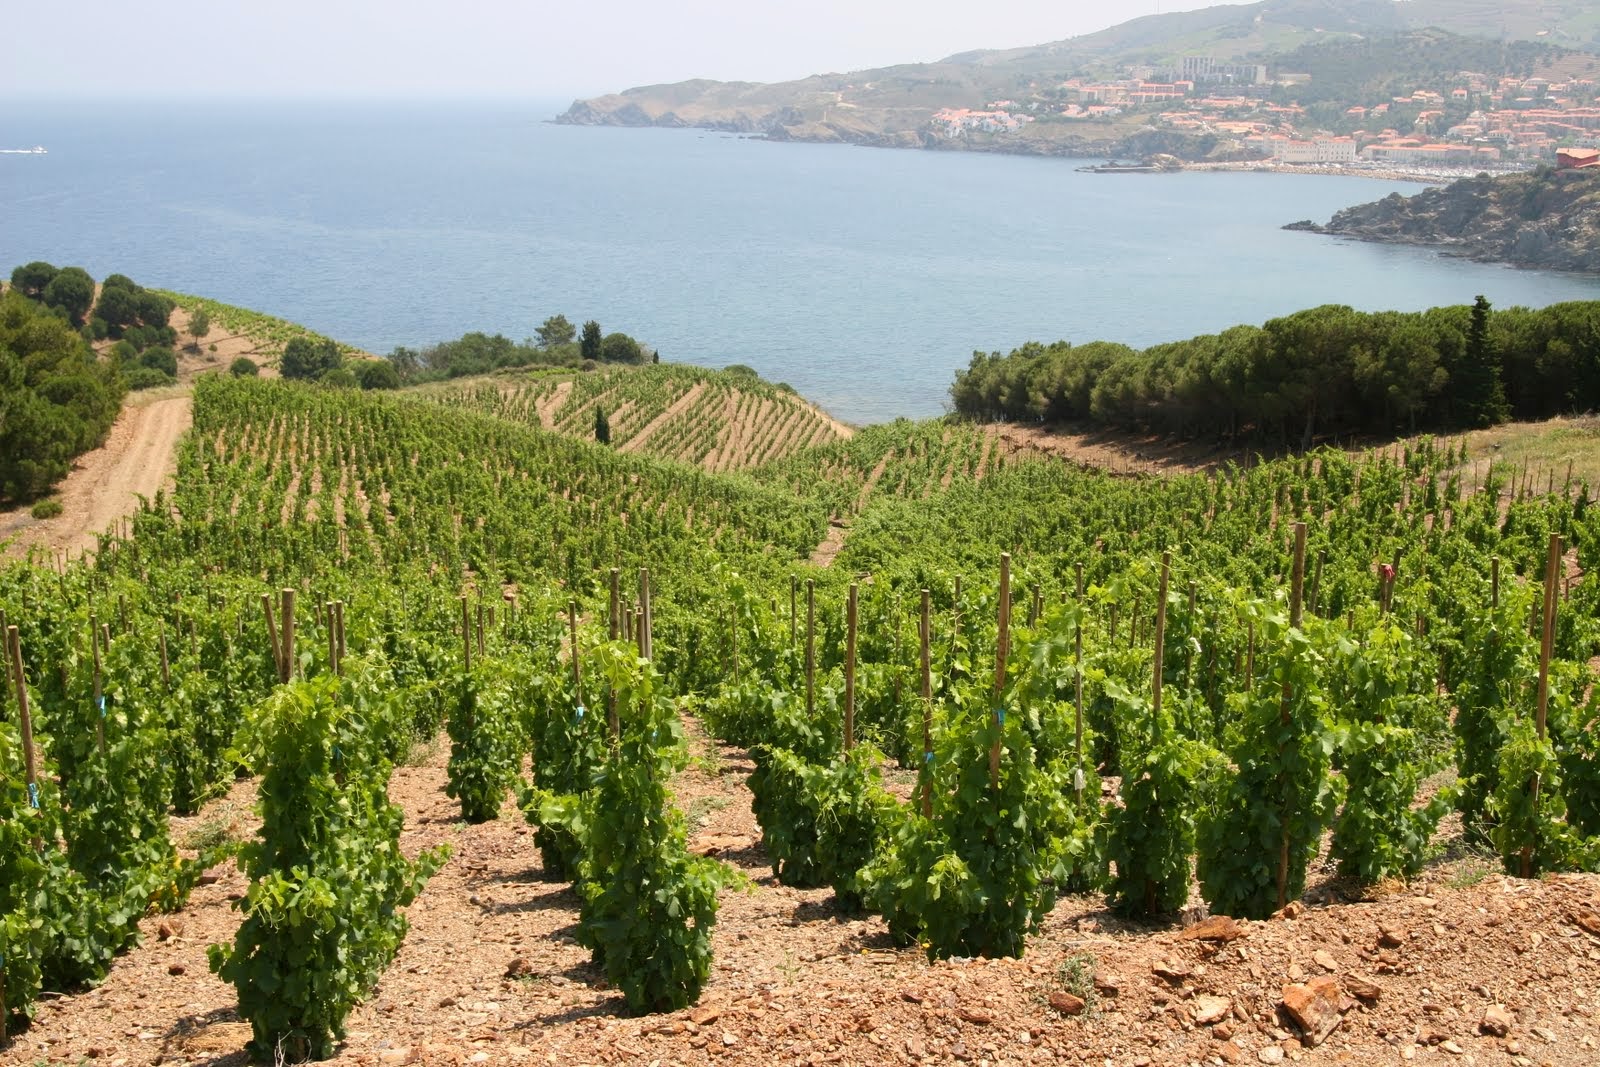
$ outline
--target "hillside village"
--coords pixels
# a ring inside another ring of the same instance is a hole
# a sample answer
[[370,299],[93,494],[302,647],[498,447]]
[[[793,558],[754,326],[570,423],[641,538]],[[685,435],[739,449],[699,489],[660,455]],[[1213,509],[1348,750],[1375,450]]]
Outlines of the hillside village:
[[1274,102],[1293,75],[1275,86],[1265,65],[1223,63],[1211,57],[1185,57],[1176,71],[1129,68],[1124,80],[1072,78],[1037,92],[1033,99],[996,99],[982,109],[944,108],[934,114],[928,126],[933,137],[950,140],[977,134],[1011,135],[1034,123],[1070,124],[1123,123],[1143,117],[1152,127],[1190,134],[1218,136],[1265,159],[1288,164],[1387,164],[1497,167],[1556,161],[1559,150],[1600,148],[1600,82],[1592,78],[1567,79],[1500,77],[1462,71],[1447,93],[1424,88],[1383,99],[1349,104],[1334,129],[1319,128],[1300,104]]

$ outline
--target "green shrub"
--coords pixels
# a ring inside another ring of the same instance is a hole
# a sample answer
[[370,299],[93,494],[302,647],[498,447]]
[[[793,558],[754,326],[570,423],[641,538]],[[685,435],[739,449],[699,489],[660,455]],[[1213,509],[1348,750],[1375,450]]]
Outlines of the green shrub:
[[355,375],[348,369],[341,366],[330,370],[324,373],[317,379],[318,383],[326,387],[333,388],[353,389],[358,388],[358,382]]
[[127,386],[130,390],[135,391],[175,384],[177,378],[158,369],[140,366],[135,368],[124,375]]
[[168,376],[175,378],[177,374],[177,361],[175,352],[170,348],[163,346],[152,346],[141,353],[138,358],[138,366],[161,371]]
[[[259,366],[249,358],[241,356],[235,359],[231,364],[229,370],[230,375],[234,377],[255,377],[259,375]],[[215,350],[214,344],[211,350]]]
[[49,498],[40,501],[33,505],[31,512],[33,518],[41,520],[54,518],[62,514],[63,507],[59,499]]
[[393,364],[387,360],[368,360],[355,364],[355,376],[363,390],[389,390],[399,388],[401,383],[399,373]]

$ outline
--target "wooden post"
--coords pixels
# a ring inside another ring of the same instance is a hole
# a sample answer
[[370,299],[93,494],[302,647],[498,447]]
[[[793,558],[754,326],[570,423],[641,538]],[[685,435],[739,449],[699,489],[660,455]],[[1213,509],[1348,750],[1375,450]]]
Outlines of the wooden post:
[[846,753],[853,749],[855,740],[855,682],[857,639],[857,583],[851,582],[847,600],[845,682],[845,704],[843,722],[843,746]]
[[1549,692],[1549,666],[1552,658],[1559,591],[1559,574],[1563,548],[1562,537],[1558,534],[1551,533],[1549,540],[1543,601],[1543,618],[1538,689],[1537,694],[1536,725],[1540,739],[1545,738]]
[[30,705],[18,628],[11,624],[6,631],[6,635],[13,685],[17,699],[19,712],[19,726],[24,752],[25,780],[29,788],[30,802],[36,804],[37,782],[37,759],[34,741]]
[[1003,701],[1007,658],[1009,654],[1011,603],[1010,583],[1011,557],[1009,553],[1002,553],[998,602],[998,620],[994,690],[995,707],[993,712],[996,730],[995,737],[990,753],[990,779],[992,788],[998,788],[999,771],[1003,742],[1004,713]]
[[1297,521],[1294,525],[1294,551],[1291,578],[1291,626],[1300,627],[1303,615],[1306,539],[1306,523]]
[[[1306,537],[1306,526],[1304,522],[1295,522],[1294,527],[1294,552],[1291,582],[1291,626],[1297,628],[1301,625]],[[1277,875],[1277,905],[1280,910],[1285,907],[1288,881],[1289,839],[1287,819],[1281,835]],[[1291,723],[1290,704],[1292,694],[1289,682],[1284,683],[1280,714],[1280,724],[1286,728]]]
[[797,600],[798,580],[797,576],[791,573],[790,579],[790,646],[791,652],[795,652],[797,645]]
[[102,663],[100,641],[100,630],[95,614],[89,616],[92,657],[92,706],[95,716],[97,746],[102,756],[106,753],[103,698]]
[[571,647],[571,657],[574,688],[578,706],[583,706],[582,679],[578,639],[578,631],[576,618],[577,604],[576,599],[569,599],[568,608],[568,616]]
[[932,722],[931,659],[931,598],[929,589],[921,589],[919,632],[921,677],[923,753],[922,776],[923,782],[921,802],[923,816],[931,819],[932,761],[931,732]]
[[345,601],[335,601],[335,614],[338,652],[341,665],[347,651],[346,640],[345,613]]
[[1041,612],[1042,590],[1039,583],[1034,583],[1031,590],[1031,598],[1027,625],[1031,628],[1036,626]]
[[[271,595],[264,592],[261,596],[261,602],[277,675],[281,683],[284,679],[284,670],[282,658],[282,649],[274,621]],[[191,615],[191,645],[194,646],[197,631]]]
[[1322,578],[1327,554],[1326,548],[1319,550],[1308,596],[1308,602],[1309,610],[1316,614],[1318,608],[1321,589]]
[[476,607],[476,641],[478,657],[481,661],[486,655],[485,646],[485,614],[483,601],[479,598]]
[[1170,552],[1163,552],[1155,623],[1152,709],[1155,735],[1158,740],[1162,737],[1161,714],[1163,693],[1166,615],[1170,568]]
[[[39,808],[37,758],[34,741],[29,699],[18,628],[10,624],[4,633],[4,643],[9,650],[9,659],[19,710],[19,727],[24,753],[25,783],[30,807]],[[35,851],[41,851],[43,847],[42,839],[36,835],[31,843]],[[3,1001],[0,1001],[0,1017],[4,1014]]]
[[609,597],[608,628],[609,638],[614,641],[618,639],[620,634],[620,624],[619,569],[614,567],[609,570]]
[[649,568],[640,567],[639,576],[640,618],[638,627],[642,638],[641,651],[644,658],[653,660],[653,595]]
[[280,681],[286,685],[294,675],[296,669],[294,636],[295,630],[295,613],[296,589],[286,588],[280,592],[280,630],[283,649],[280,661]]
[[329,601],[325,606],[327,622],[326,631],[328,650],[328,659],[329,669],[335,676],[339,676],[339,664],[337,632],[333,619],[333,604]]
[[814,580],[808,578],[806,582],[807,617],[805,660],[806,686],[806,703],[808,720],[813,719],[815,714],[814,699],[815,657],[815,593]]
[[1499,608],[1500,564],[1500,558],[1496,556],[1491,558],[1491,606],[1494,610]]
[[460,612],[460,622],[463,645],[463,666],[464,672],[470,673],[472,661],[472,635],[468,597],[465,593],[458,597]]
[[1186,623],[1190,637],[1186,644],[1185,683],[1190,689],[1194,687],[1193,671],[1194,665],[1194,646],[1205,631],[1196,625],[1197,591],[1197,582],[1191,579],[1188,585],[1188,619]]
[[1075,666],[1075,742],[1076,764],[1074,776],[1074,790],[1076,798],[1081,801],[1084,786],[1083,765],[1084,722],[1083,705],[1083,638],[1082,617],[1083,607],[1081,602],[1082,588],[1082,563],[1077,565],[1078,573],[1077,580],[1080,600],[1077,606],[1077,621],[1074,628]]

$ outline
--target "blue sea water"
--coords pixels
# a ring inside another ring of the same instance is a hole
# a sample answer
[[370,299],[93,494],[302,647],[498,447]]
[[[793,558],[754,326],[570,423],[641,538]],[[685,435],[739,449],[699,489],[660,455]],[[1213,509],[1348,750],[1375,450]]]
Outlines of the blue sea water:
[[1531,272],[1281,230],[1281,225],[1419,186],[1357,178],[1240,174],[1089,176],[1067,160],[770,143],[699,131],[575,128],[548,124],[560,102],[495,103],[61,103],[8,106],[0,115],[0,148],[45,144],[49,155],[0,155],[0,269],[39,258],[261,309],[381,354],[482,330],[522,339],[553,312],[633,334],[671,359],[717,366],[738,362],[790,384],[843,419],[860,423],[942,412],[953,373],[976,350],[1006,350],[1028,340],[1113,340],[1141,346],[1334,302],[1366,309],[1416,309],[1486,296],[1498,306],[1600,298],[1600,279]]

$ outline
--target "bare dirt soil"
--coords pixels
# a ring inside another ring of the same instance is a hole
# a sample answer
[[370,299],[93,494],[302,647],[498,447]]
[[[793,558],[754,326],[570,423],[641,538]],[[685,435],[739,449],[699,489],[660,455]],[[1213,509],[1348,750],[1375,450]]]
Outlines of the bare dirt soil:
[[170,490],[175,467],[177,442],[191,424],[191,396],[160,390],[136,395],[124,406],[104,445],[77,458],[70,474],[54,494],[64,507],[61,516],[46,520],[34,520],[27,505],[0,512],[0,542],[11,541],[3,546],[4,555],[22,557],[35,547],[51,554],[58,549],[76,555],[96,547],[96,535],[108,530],[114,522],[138,509],[139,497],[153,498],[164,486]]
[[[1600,1061],[1600,877],[1571,875],[1527,882],[1505,877],[1484,857],[1459,859],[1367,901],[1339,902],[1322,871],[1309,899],[1325,900],[1268,922],[1125,923],[1097,896],[1063,898],[1020,960],[927,960],[919,950],[894,948],[880,919],[839,911],[829,890],[796,890],[775,884],[749,805],[747,754],[706,741],[689,723],[697,758],[676,783],[677,801],[692,825],[692,847],[734,865],[752,879],[749,890],[725,890],[714,936],[714,973],[697,1007],[634,1019],[574,938],[579,901],[567,883],[546,880],[527,825],[509,801],[497,821],[468,827],[444,793],[443,744],[395,772],[390,794],[408,813],[402,845],[408,853],[448,840],[455,855],[409,910],[412,931],[374,996],[351,1016],[341,1064],[780,1064],[1057,1063],[1152,1067],[1246,1063],[1592,1065]],[[232,990],[206,971],[205,945],[233,937],[245,882],[230,863],[176,915],[146,919],[144,943],[119,960],[101,989],[48,1000],[0,1063],[241,1065],[249,1028],[236,1017]],[[180,840],[252,830],[248,781],[195,819],[176,821]],[[1286,998],[1328,1034],[1315,1046],[1284,1006]]]

